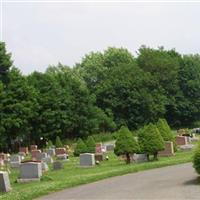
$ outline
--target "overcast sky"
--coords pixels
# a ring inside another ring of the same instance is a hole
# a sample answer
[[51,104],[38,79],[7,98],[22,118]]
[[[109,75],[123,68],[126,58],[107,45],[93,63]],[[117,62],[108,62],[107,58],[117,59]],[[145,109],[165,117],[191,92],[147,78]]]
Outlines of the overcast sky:
[[44,71],[50,65],[55,65],[59,62],[66,65],[72,66],[77,62],[79,62],[84,55],[92,51],[101,51],[111,46],[128,48],[134,55],[140,46],[144,44],[152,47],[163,46],[168,49],[174,48],[181,53],[200,53],[200,3],[104,3],[13,3],[3,2],[3,41],[7,43],[7,48],[12,54],[14,65],[20,69],[25,75],[35,70]]

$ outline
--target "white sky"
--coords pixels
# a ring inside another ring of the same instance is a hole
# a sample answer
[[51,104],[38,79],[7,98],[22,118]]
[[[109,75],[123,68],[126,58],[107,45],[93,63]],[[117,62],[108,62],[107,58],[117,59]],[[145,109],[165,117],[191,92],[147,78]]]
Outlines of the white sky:
[[35,70],[44,71],[50,65],[60,63],[71,66],[80,61],[83,56],[91,51],[101,51],[105,49],[109,46],[122,47],[128,48],[134,54],[140,46],[144,44],[152,47],[163,46],[168,49],[174,48],[181,53],[200,53],[200,3],[116,3],[37,3],[25,3],[7,2],[4,0],[2,10],[2,36],[7,45],[8,51],[12,52],[12,57],[14,61],[14,65],[20,69],[25,75]]

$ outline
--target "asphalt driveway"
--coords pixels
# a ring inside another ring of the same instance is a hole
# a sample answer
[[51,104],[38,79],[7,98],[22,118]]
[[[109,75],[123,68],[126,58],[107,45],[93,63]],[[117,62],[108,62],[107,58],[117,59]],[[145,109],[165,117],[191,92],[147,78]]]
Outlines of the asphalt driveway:
[[200,184],[198,184],[198,176],[195,172],[193,168],[191,163],[187,163],[189,164],[184,164],[149,170],[141,172],[120,176],[111,178],[93,183],[72,188],[68,189],[45,196],[38,199],[39,200],[59,200],[76,199],[80,200],[85,199],[91,200],[96,199],[102,200],[103,199],[115,199],[149,200],[147,199],[156,200],[170,200],[168,199],[177,200],[188,200],[193,199],[200,200]]

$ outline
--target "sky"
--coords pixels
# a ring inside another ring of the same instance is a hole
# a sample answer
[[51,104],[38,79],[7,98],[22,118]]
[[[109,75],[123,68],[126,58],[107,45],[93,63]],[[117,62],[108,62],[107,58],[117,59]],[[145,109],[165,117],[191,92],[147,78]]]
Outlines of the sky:
[[50,65],[55,65],[59,62],[65,65],[72,67],[82,59],[85,55],[92,51],[102,51],[109,47],[122,47],[126,48],[135,55],[139,47],[143,45],[155,48],[159,46],[163,46],[167,49],[175,48],[179,52],[183,54],[194,54],[200,52],[200,28],[199,24],[200,16],[200,3],[178,2],[174,3],[154,2],[133,3],[127,2],[80,2],[58,2],[54,1],[53,3],[43,1],[35,2],[28,0],[25,2],[3,0],[1,16],[2,27],[1,34],[2,39],[6,44],[7,50],[12,53],[12,57],[15,66],[19,68],[24,74],[28,74],[36,70],[43,72]]

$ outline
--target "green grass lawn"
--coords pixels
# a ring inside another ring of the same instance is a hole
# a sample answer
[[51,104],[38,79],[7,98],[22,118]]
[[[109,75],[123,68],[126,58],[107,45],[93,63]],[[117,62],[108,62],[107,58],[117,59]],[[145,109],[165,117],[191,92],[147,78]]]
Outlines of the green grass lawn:
[[0,199],[13,200],[26,200],[35,198],[46,194],[66,188],[99,180],[119,175],[155,168],[161,167],[183,163],[190,162],[192,159],[193,152],[177,152],[176,156],[170,157],[165,157],[161,158],[157,161],[145,163],[125,165],[124,161],[120,161],[113,153],[109,153],[109,161],[104,161],[99,165],[92,168],[79,168],[79,158],[70,157],[70,161],[65,162],[64,169],[57,171],[53,171],[51,167],[49,171],[44,174],[40,182],[24,183],[15,183],[18,176],[18,170],[12,170],[12,173],[10,175],[10,179],[12,187],[12,191],[8,193],[1,194]]

